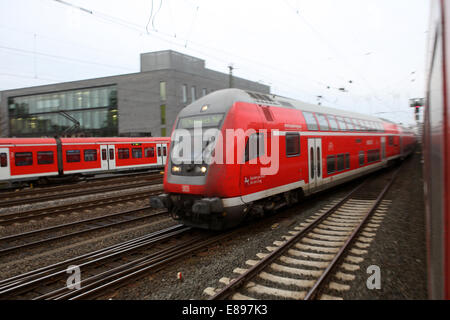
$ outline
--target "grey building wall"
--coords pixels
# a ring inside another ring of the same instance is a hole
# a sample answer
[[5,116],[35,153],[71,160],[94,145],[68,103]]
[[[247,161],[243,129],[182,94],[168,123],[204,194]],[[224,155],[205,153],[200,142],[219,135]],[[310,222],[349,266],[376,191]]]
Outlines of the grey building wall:
[[[4,137],[9,136],[8,98],[13,97],[46,93],[108,85],[117,85],[119,135],[132,135],[140,133],[150,133],[154,136],[160,136],[162,127],[166,127],[166,135],[169,136],[178,113],[183,107],[192,102],[191,89],[194,85],[196,89],[196,98],[201,97],[203,88],[209,93],[216,90],[227,88],[229,84],[229,75],[224,73],[211,70],[205,68],[205,61],[200,59],[169,50],[141,54],[141,72],[136,73],[77,81],[25,88],[0,92],[0,135]],[[270,94],[270,87],[262,84],[233,76],[233,87]],[[166,82],[166,101],[161,101],[160,92],[160,81]],[[161,104],[166,104],[166,125],[161,125],[161,115],[160,108]],[[183,85],[187,85],[187,102],[183,102]]]

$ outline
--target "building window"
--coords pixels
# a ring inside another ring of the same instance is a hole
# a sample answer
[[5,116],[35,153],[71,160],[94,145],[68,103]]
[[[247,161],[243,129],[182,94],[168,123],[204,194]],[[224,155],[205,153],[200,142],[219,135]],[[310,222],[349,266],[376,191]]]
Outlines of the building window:
[[287,157],[296,156],[300,155],[300,137],[299,133],[286,133],[286,155]]
[[37,160],[38,164],[53,164],[54,162],[54,158],[53,151],[39,151],[41,152],[37,152]]
[[191,100],[193,103],[196,99],[196,88],[197,87],[193,86],[191,88]]
[[185,103],[187,102],[187,85],[183,84],[185,85],[182,85],[182,102]]
[[204,88],[202,90],[202,96],[205,96],[207,94],[207,90],[208,89]]
[[15,153],[15,165],[18,166],[28,166],[33,164],[33,161],[32,152],[19,152]]
[[164,104],[160,106],[160,112],[161,120],[161,124],[164,125],[166,124],[166,105]]
[[8,109],[10,128],[10,135],[19,137],[42,136],[48,136],[59,135],[67,131],[74,126],[75,122],[62,115],[62,111],[80,123],[80,129],[76,133],[82,133],[86,136],[115,136],[118,134],[117,103],[117,89],[116,85],[107,86],[64,91],[48,94],[49,93],[18,97],[12,97],[8,99]]
[[160,97],[161,101],[166,101],[166,82],[162,81],[161,83],[160,81]]

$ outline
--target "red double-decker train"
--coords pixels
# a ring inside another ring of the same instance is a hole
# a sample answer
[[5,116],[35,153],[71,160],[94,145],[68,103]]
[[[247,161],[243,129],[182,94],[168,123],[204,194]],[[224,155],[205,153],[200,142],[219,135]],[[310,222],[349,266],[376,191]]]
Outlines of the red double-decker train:
[[[221,229],[234,226],[250,215],[261,215],[268,211],[299,201],[302,197],[331,187],[377,170],[410,154],[416,143],[416,135],[410,130],[380,118],[309,104],[278,96],[233,89],[226,89],[211,93],[187,106],[179,114],[173,131],[169,157],[165,170],[164,185],[165,194],[151,198],[151,204],[156,207],[166,207],[185,224],[210,229]],[[191,146],[197,145],[197,150],[181,147],[187,140]],[[222,155],[223,161],[217,162],[218,155]],[[243,137],[238,133],[247,132]]]
[[432,0],[431,5],[431,15],[429,32],[429,45],[427,67],[428,71],[426,104],[424,110],[424,124],[423,145],[425,196],[425,206],[427,226],[428,276],[429,297],[433,299],[450,299],[450,86],[450,3],[442,0]]
[[163,167],[166,162],[168,146],[170,142],[170,138],[148,137],[141,138],[0,138],[0,185],[10,186],[20,182],[56,178],[64,178],[76,175],[88,175],[129,170]]

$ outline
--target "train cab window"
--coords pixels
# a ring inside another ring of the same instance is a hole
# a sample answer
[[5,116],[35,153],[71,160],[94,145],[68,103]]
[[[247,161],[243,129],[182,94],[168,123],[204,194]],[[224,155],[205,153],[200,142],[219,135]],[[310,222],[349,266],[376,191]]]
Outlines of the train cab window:
[[79,162],[81,161],[80,150],[67,150],[66,153],[66,160],[68,163]]
[[130,155],[129,154],[129,149],[127,148],[119,148],[118,151],[118,159],[129,159]]
[[109,160],[114,160],[115,156],[115,150],[113,149],[109,149]]
[[318,126],[316,118],[315,118],[313,113],[304,111],[303,114],[305,121],[307,125],[308,130],[318,130]]
[[337,171],[343,171],[345,168],[345,163],[344,154],[338,154],[337,157]]
[[350,155],[351,154],[347,153],[345,155],[345,169],[350,169]]
[[365,155],[364,151],[360,151],[359,154],[359,166],[364,166],[365,162]]
[[336,156],[334,155],[332,155],[327,157],[327,173],[330,174],[334,173],[336,170]]
[[142,158],[142,148],[132,148],[132,158],[136,159],[137,158]]
[[300,135],[299,133],[287,132],[286,135],[286,155],[287,157],[291,157],[300,155]]
[[349,131],[354,131],[355,129],[355,125],[354,127],[353,123],[350,118],[345,118],[345,122]]
[[316,116],[318,120],[320,128],[320,130],[324,131],[328,131],[329,129],[329,125],[327,119],[327,117],[323,114],[321,114],[317,113]]
[[0,167],[7,167],[8,165],[7,157],[7,153],[0,153]]
[[148,147],[150,148],[146,148],[145,147],[144,152],[146,158],[153,157],[154,157],[154,147]]
[[338,120],[339,126],[341,131],[345,131],[347,130],[347,126],[346,123],[345,123],[343,118],[341,117],[336,116],[337,122]]
[[264,134],[260,133],[255,133],[251,135],[250,135],[247,141],[245,149],[245,162],[249,161],[265,154],[264,139]]
[[[93,161],[97,161],[97,150],[95,149],[88,149],[84,150],[84,161],[86,162]],[[102,150],[102,159],[105,160],[107,159],[105,159],[103,159],[103,150],[105,153],[105,158],[106,158],[106,149]]]
[[54,162],[54,156],[53,151],[40,151],[38,152],[37,153],[37,161],[39,165],[48,164],[53,164]]
[[335,116],[331,115],[329,115],[327,116],[330,126],[330,127],[332,131],[336,131],[340,130],[338,128],[338,124],[336,120]]
[[25,166],[32,165],[33,163],[33,161],[32,152],[21,152],[19,153],[15,153],[15,165],[18,166]]

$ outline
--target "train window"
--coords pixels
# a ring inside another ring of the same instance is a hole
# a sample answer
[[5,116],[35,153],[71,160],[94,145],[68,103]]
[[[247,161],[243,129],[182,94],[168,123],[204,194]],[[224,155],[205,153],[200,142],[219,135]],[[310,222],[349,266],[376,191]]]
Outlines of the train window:
[[129,149],[127,148],[119,148],[118,151],[118,159],[129,159]]
[[8,166],[7,157],[7,153],[0,153],[0,167],[6,167]]
[[261,133],[257,133],[250,135],[250,136],[247,141],[245,149],[245,162],[249,161],[265,154],[264,139],[264,135]]
[[296,156],[300,155],[300,137],[299,133],[295,133],[287,132],[286,135],[286,155],[287,157]]
[[345,122],[349,131],[354,131],[355,129],[355,127],[352,122],[350,118],[345,118]]
[[359,165],[362,166],[365,164],[365,155],[364,151],[360,151],[359,154]]
[[307,112],[303,112],[303,114],[305,121],[307,125],[308,130],[318,130],[318,125],[313,113]]
[[79,162],[81,161],[80,150],[67,150],[66,153],[66,161],[69,163],[75,162]]
[[19,153],[15,153],[15,165],[18,166],[25,166],[32,165],[33,163],[33,161],[32,152],[21,152]]
[[158,158],[159,157],[161,157],[161,147],[157,147]]
[[312,179],[314,178],[314,171],[315,173],[314,166],[314,150],[312,146],[310,149],[310,170],[311,170],[310,174]]
[[394,136],[388,136],[388,142],[390,146],[393,146],[394,144]]
[[345,155],[345,169],[350,169],[350,155],[351,154],[347,153]]
[[163,156],[167,156],[167,149],[165,145],[163,148]]
[[342,117],[340,117],[336,116],[336,118],[339,124],[340,128],[341,131],[345,131],[347,130],[347,126]]
[[[84,161],[88,162],[91,161],[97,161],[97,150],[95,149],[88,149],[84,150]],[[105,160],[106,160],[106,149],[103,149],[102,152],[102,159]],[[103,159],[103,151],[105,154],[105,159]]]
[[318,147],[316,148],[317,162],[317,177],[320,178],[321,176],[321,156],[320,147]]
[[345,168],[345,163],[344,154],[338,154],[337,157],[337,171],[343,171]]
[[327,116],[330,126],[331,130],[334,131],[339,131],[338,126],[335,116],[331,115],[329,115]]
[[38,164],[42,165],[43,164],[53,164],[54,162],[54,156],[53,151],[41,151],[37,152],[37,160]]
[[359,119],[352,119],[355,126],[355,130],[358,131],[364,131],[363,128],[362,124]]
[[334,155],[332,155],[327,157],[327,173],[330,174],[335,172],[336,170],[336,156]]
[[114,160],[115,154],[115,150],[113,149],[109,149],[109,160]]
[[106,149],[102,149],[102,161],[106,161],[107,159],[107,151]]
[[318,120],[320,128],[320,130],[324,131],[328,131],[329,129],[329,125],[327,119],[327,117],[323,114],[321,114],[317,113],[316,116]]
[[132,158],[142,158],[142,148],[132,148]]
[[154,157],[154,147],[148,147],[150,148],[146,148],[145,147],[144,152],[146,158],[153,157]]
[[381,160],[380,159],[380,150],[378,149],[374,150],[369,150],[367,153],[367,162],[369,163],[377,161]]

